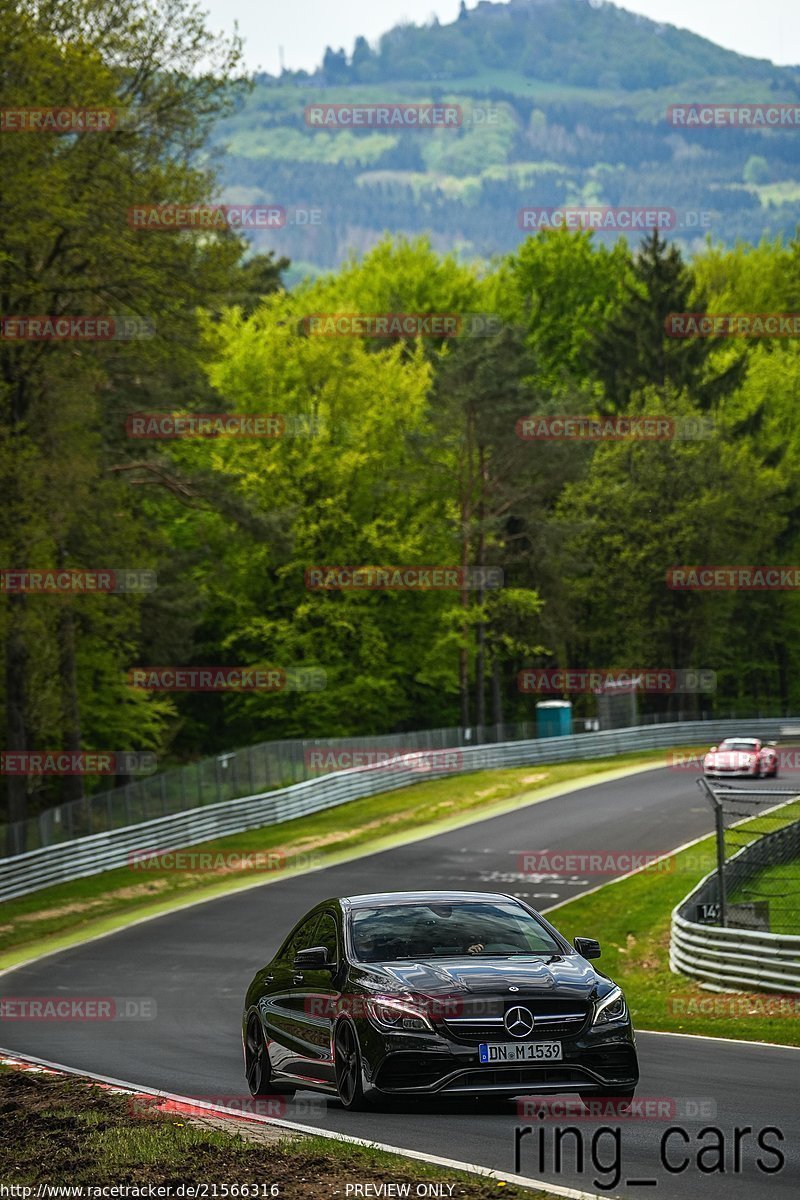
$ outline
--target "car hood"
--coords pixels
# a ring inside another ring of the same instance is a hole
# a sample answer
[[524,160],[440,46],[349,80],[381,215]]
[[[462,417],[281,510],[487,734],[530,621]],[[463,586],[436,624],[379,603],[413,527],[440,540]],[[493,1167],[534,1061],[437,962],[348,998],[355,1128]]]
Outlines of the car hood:
[[757,757],[757,751],[748,751],[726,750],[724,751],[709,752],[706,756],[706,760],[722,765],[745,765],[751,762],[753,758]]
[[511,986],[517,988],[520,996],[556,997],[567,996],[588,1000],[594,992],[599,981],[605,978],[579,955],[569,955],[552,958],[510,959],[476,959],[472,957],[457,959],[388,963],[370,969],[370,983],[377,988],[386,987],[434,996],[476,994],[494,994],[507,992]]

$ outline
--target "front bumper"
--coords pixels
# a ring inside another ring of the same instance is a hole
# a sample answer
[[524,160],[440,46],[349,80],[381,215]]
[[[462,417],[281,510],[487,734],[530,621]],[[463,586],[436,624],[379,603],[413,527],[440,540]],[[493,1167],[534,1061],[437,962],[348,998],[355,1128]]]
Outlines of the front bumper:
[[708,766],[704,766],[704,775],[721,778],[727,777],[754,778],[760,774],[758,764],[746,767],[728,768]]
[[572,1038],[552,1038],[561,1041],[564,1060],[535,1063],[480,1065],[477,1045],[467,1045],[450,1037],[438,1028],[436,1033],[381,1033],[365,1022],[358,1029],[362,1054],[364,1091],[376,1095],[458,1095],[499,1094],[503,1095],[608,1092],[631,1089],[638,1083],[639,1071],[632,1026],[622,1022]]

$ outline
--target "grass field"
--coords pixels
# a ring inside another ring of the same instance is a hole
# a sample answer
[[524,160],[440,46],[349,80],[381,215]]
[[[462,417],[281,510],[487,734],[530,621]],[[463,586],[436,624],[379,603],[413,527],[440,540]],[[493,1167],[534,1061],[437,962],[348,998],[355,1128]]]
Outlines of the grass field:
[[749,902],[763,900],[770,900],[770,933],[797,935],[800,931],[800,859],[767,868],[747,883],[744,888],[732,891],[728,898],[729,903]]

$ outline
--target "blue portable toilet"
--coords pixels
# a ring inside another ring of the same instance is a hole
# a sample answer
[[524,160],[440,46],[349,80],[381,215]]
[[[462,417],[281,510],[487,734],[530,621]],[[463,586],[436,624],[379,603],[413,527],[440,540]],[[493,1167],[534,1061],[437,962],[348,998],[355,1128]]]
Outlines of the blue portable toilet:
[[570,701],[556,700],[539,702],[536,706],[537,732],[538,737],[549,737],[571,735],[573,731],[572,724],[572,705]]

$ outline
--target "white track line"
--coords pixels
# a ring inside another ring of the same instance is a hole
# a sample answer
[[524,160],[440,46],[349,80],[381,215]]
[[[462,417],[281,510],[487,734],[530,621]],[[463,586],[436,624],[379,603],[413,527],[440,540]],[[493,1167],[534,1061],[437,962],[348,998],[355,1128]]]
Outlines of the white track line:
[[620,1200],[619,1196],[606,1193],[602,1196],[558,1185],[545,1181],[494,1170],[478,1165],[390,1145],[337,1132],[294,1123],[283,1119],[247,1113],[188,1097],[135,1084],[56,1063],[36,1057],[0,1048],[2,1060],[13,1066],[14,1062],[29,1063],[62,1073],[89,1079],[133,1094],[154,1096],[196,1108],[207,1109],[210,1114],[229,1116],[305,1134],[381,1151],[431,1164],[541,1191],[570,1200],[609,1200]]
[[637,1028],[635,1033],[653,1036],[659,1036],[706,1040],[714,1042],[721,1042],[739,1046],[767,1047],[774,1049],[796,1051],[800,1050],[800,1046],[782,1043],[771,1043],[767,1042],[734,1038],[660,1030],[659,1031]]

